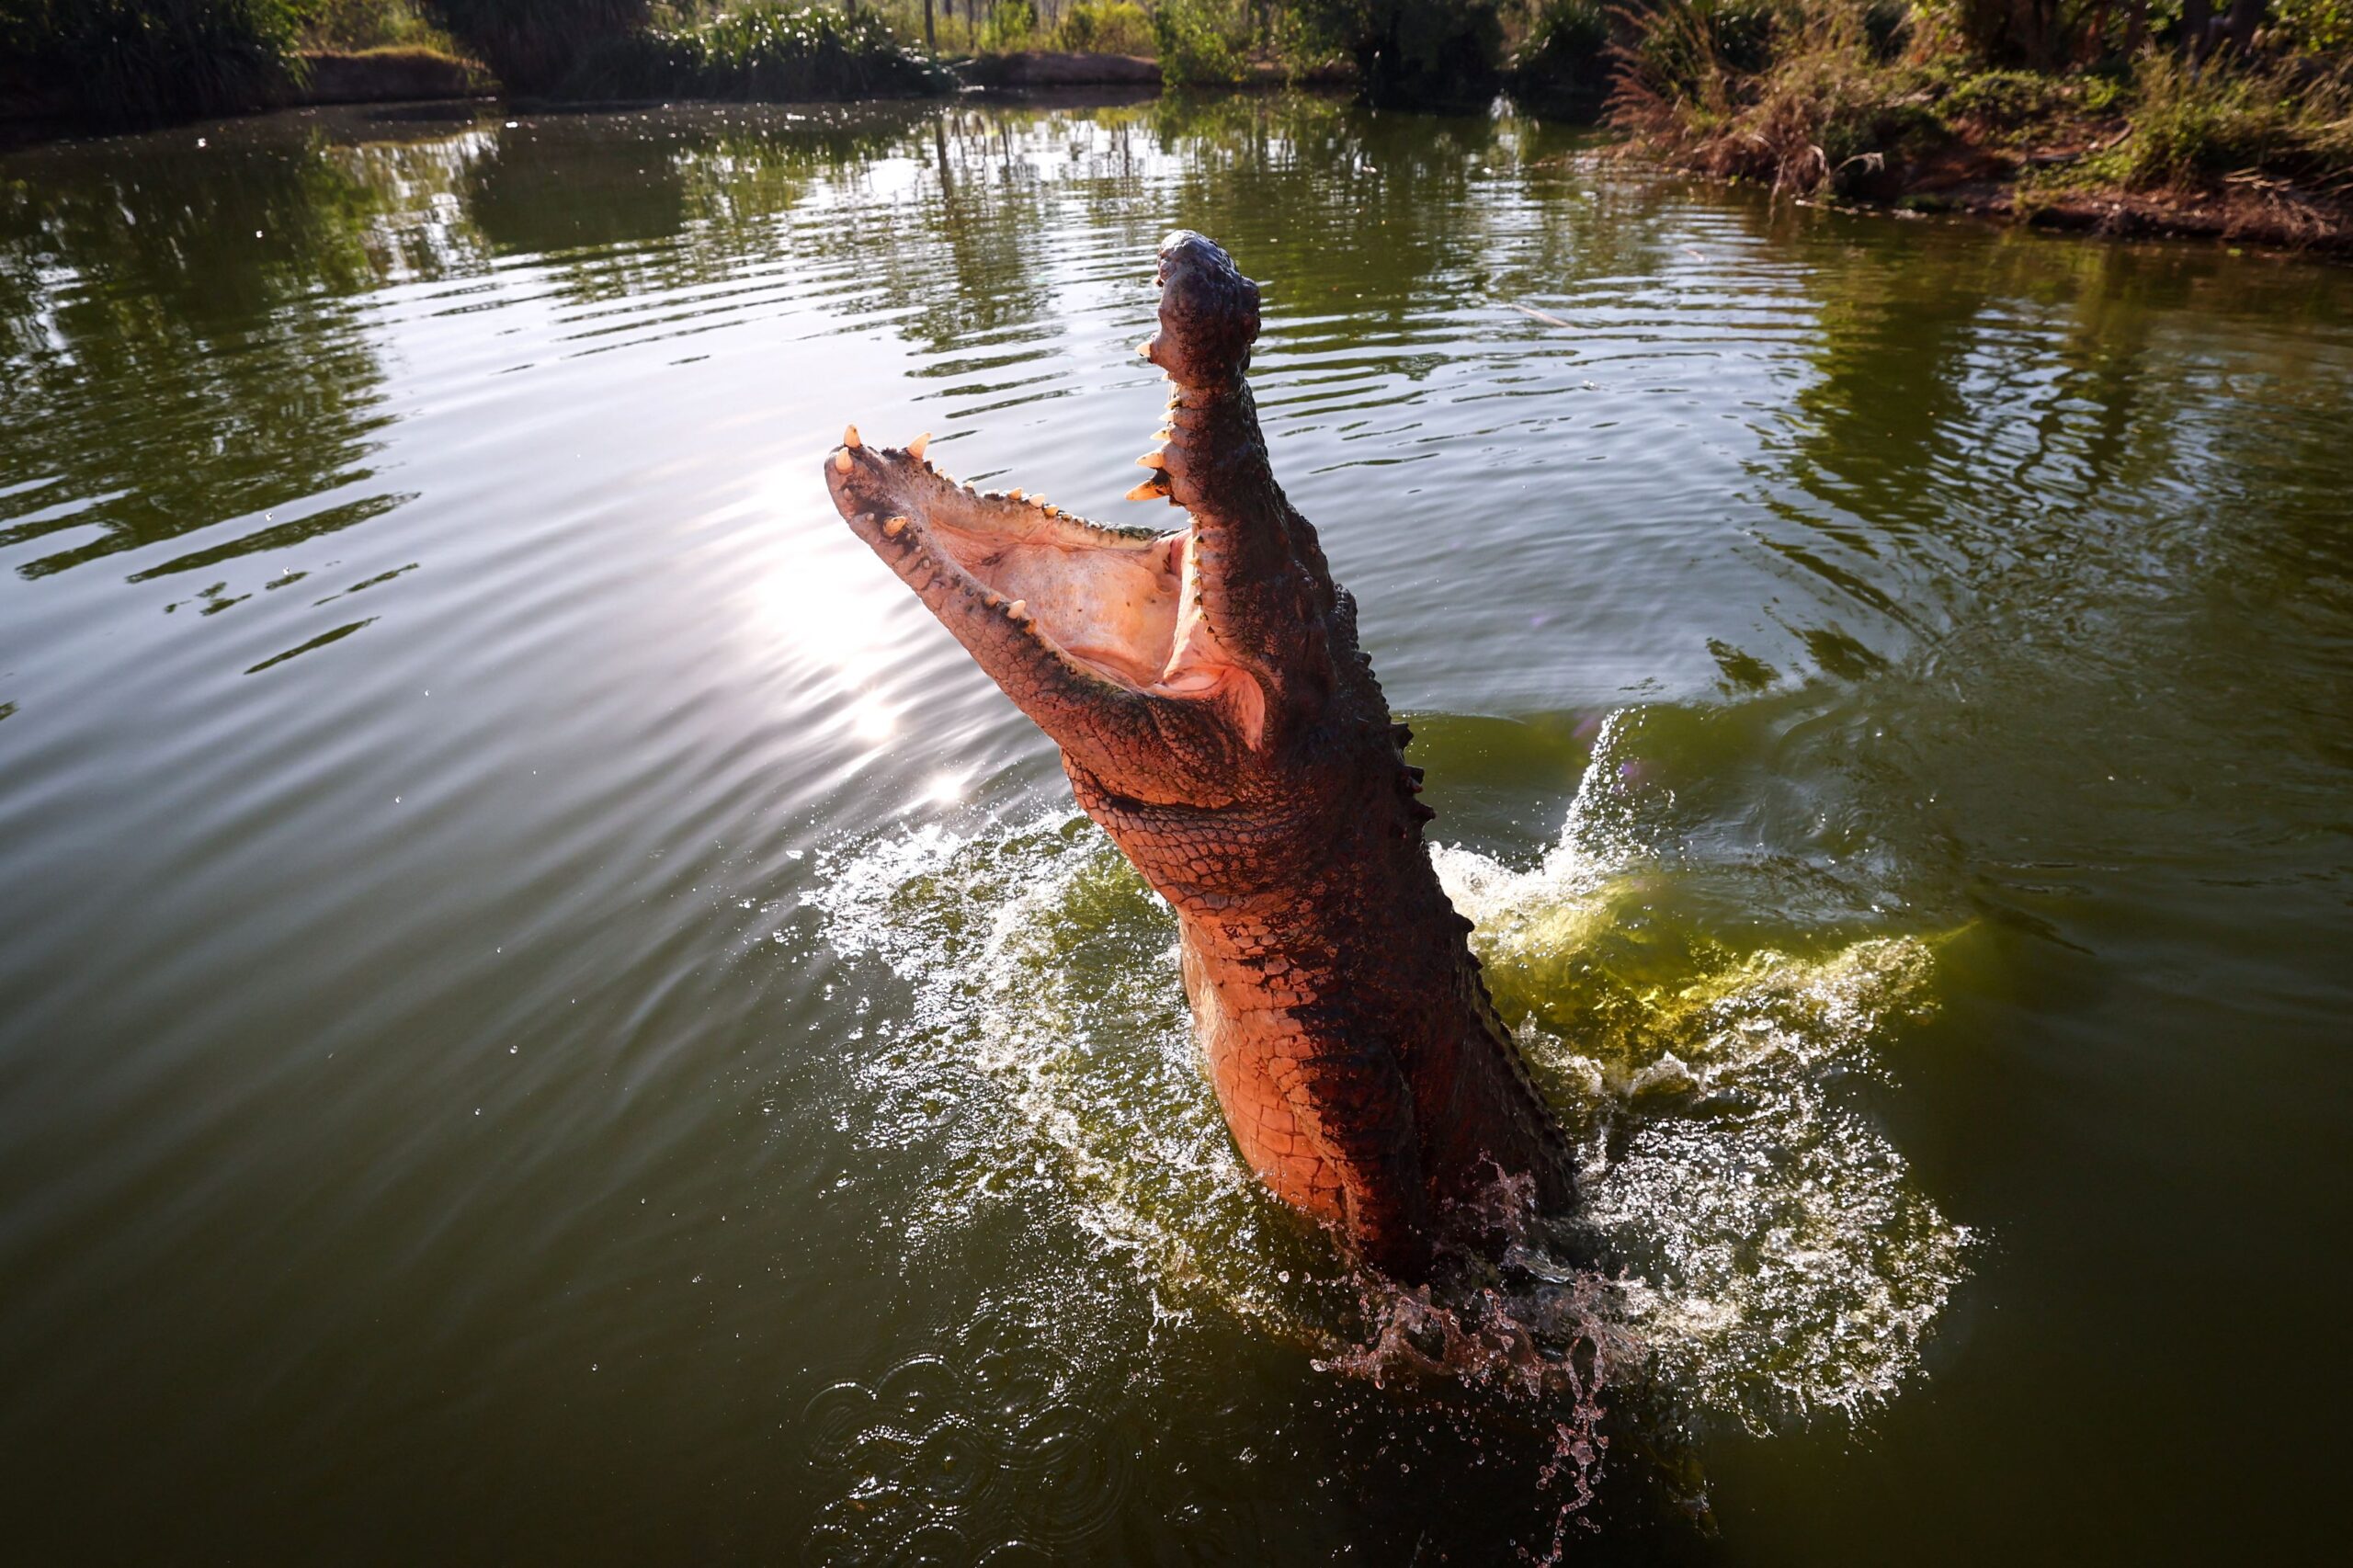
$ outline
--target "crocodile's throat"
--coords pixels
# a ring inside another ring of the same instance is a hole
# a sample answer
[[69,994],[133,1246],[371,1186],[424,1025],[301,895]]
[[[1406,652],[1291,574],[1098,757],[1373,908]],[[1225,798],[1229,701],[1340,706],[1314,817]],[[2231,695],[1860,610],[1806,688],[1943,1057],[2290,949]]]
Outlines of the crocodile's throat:
[[1245,372],[1258,327],[1258,291],[1210,241],[1180,233],[1162,246],[1160,330],[1142,351],[1174,383],[1164,445],[1139,460],[1152,472],[1129,498],[1173,502],[1185,522],[1172,532],[1108,528],[1069,516],[1036,495],[976,492],[933,468],[924,441],[881,449],[850,433],[827,460],[826,479],[841,514],[1019,707],[1059,744],[1076,797],[1177,914],[1187,991],[1207,1067],[1243,1157],[1278,1196],[1334,1226],[1370,1262],[1404,1276],[1427,1275],[1454,1248],[1491,1244],[1476,1198],[1503,1182],[1553,1208],[1570,1199],[1569,1153],[1486,996],[1461,921],[1441,893],[1421,838],[1429,812],[1357,633],[1353,601],[1333,580],[1314,530],[1274,483]]

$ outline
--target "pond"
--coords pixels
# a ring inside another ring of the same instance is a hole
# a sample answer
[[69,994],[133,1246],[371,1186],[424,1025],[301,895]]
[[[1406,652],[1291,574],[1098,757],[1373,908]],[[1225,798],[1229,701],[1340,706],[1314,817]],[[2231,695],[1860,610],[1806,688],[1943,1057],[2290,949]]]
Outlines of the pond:
[[[1843,215],[1663,177],[1532,121],[1373,117],[1311,98],[1119,105],[280,116],[0,155],[0,1448],[25,1560],[917,1562],[2065,1562],[2320,1553],[2340,1468],[2353,1085],[2353,274],[2287,260]],[[1177,225],[1215,235],[1267,289],[1256,380],[1278,474],[1322,536],[1428,781],[1442,873],[1579,1151],[1597,1274],[1562,1276],[1586,1400],[1398,1373],[1366,1350],[1400,1308],[1245,1179],[1190,1052],[1168,915],[1070,802],[1052,749],[832,513],[818,467],[845,426],[1108,521],[1167,517],[1124,502],[1165,392],[1132,347],[1152,327],[1154,245]]]

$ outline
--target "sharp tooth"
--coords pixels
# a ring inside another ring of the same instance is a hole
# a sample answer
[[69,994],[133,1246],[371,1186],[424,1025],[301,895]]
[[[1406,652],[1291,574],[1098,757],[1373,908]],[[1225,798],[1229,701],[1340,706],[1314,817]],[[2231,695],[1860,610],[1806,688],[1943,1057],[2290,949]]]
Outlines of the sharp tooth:
[[1063,515],[1061,510],[1057,506],[1046,505],[1041,507],[1045,515],[1049,517],[1059,517]]
[[1149,480],[1135,486],[1122,498],[1131,501],[1142,501],[1168,497],[1172,494],[1169,487],[1164,480]]
[[905,516],[892,517],[883,526],[883,531],[886,537],[895,538],[907,528],[909,520]]
[[1025,600],[1017,599],[1007,607],[1006,613],[1013,620],[1021,621],[1028,619],[1028,608]]
[[861,441],[857,428],[854,424],[847,426],[842,445],[850,449],[860,449]]
[[919,461],[924,460],[931,434],[926,432],[909,443],[905,449],[909,455]]
[[1022,501],[1025,497],[1025,492],[1019,488],[1015,488],[1007,493],[1007,499],[1017,503]]
[[1165,470],[1166,466],[1166,460],[1164,452],[1156,450],[1142,455],[1135,460],[1137,465],[1154,470]]
[[988,590],[983,595],[983,603],[985,607],[991,609],[996,608],[1004,603],[1002,596],[994,590]]
[[1147,360],[1151,358],[1152,345],[1151,340],[1136,345],[1136,352],[1139,357]]
[[834,458],[834,466],[838,472],[847,473],[852,466],[852,460],[847,450],[838,450]]

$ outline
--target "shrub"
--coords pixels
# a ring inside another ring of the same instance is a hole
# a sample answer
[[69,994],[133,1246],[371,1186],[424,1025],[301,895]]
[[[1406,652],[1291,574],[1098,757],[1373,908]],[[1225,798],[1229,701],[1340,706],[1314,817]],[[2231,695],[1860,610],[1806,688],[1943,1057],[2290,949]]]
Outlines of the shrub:
[[1410,108],[1483,108],[1491,100],[1502,78],[1503,27],[1495,0],[1293,0],[1307,36],[1350,57],[1357,67],[1359,96],[1375,106]]
[[1609,20],[1602,0],[1539,0],[1524,39],[1509,62],[1507,74],[1512,96],[1526,108],[1588,119],[1599,113],[1607,99],[1613,69]]
[[1917,73],[1886,64],[1860,8],[1779,13],[1745,0],[1666,0],[1639,21],[1641,31],[1611,99],[1610,117],[1703,173],[1768,182],[1778,191],[1810,192],[1824,186],[1850,194],[1867,191],[1887,172],[1889,159],[1926,151],[1947,138]]
[[1720,108],[1733,77],[1759,75],[1771,63],[1776,16],[1769,0],[1668,0],[1639,17],[1639,35],[1629,63],[1646,89],[1671,102]]
[[2015,132],[2052,118],[2070,107],[2070,93],[2060,79],[2038,74],[2016,71],[1990,71],[1966,78],[1947,94],[1939,106],[1940,116],[1947,123],[1995,133]]
[[2353,52],[2353,0],[2273,0],[2271,10],[2285,39],[2302,50],[2317,52]]
[[978,47],[984,51],[1001,51],[1023,49],[1028,46],[1037,29],[1037,17],[1031,0],[999,0],[990,9],[979,33]]
[[1074,0],[1065,8],[1053,38],[1058,48],[1073,51],[1143,55],[1154,48],[1154,19],[1130,0]]
[[1974,59],[1993,66],[2022,66],[2040,70],[2060,70],[2076,57],[2089,30],[2108,19],[2110,8],[2091,0],[1953,0],[1959,28]]
[[508,89],[529,95],[561,90],[591,56],[606,53],[644,36],[651,21],[650,0],[416,0],[426,16],[486,62]]
[[773,101],[920,96],[944,89],[947,80],[940,68],[924,55],[904,46],[871,9],[851,15],[807,4],[793,9],[773,0],[725,14],[706,27],[672,31],[639,30],[611,39],[584,55],[558,86],[567,97],[695,97]]
[[409,0],[301,0],[303,16],[302,40],[306,47],[354,51],[403,47],[443,48],[449,40],[422,17]]
[[298,0],[0,0],[0,57],[17,62],[30,78],[54,84],[88,117],[104,122],[144,124],[258,108],[277,97],[301,73],[293,51],[304,7]]
[[2236,62],[2225,56],[2195,69],[2171,54],[2152,50],[2135,61],[2131,136],[2107,158],[2103,174],[2141,188],[2203,182],[2245,170],[2337,185],[2353,183],[2353,89],[2343,72],[2309,76],[2278,65]]
[[1246,72],[1247,36],[1232,8],[1214,0],[1161,0],[1152,17],[1157,54],[1165,81],[1174,84],[1197,85],[1230,84],[1240,81]]

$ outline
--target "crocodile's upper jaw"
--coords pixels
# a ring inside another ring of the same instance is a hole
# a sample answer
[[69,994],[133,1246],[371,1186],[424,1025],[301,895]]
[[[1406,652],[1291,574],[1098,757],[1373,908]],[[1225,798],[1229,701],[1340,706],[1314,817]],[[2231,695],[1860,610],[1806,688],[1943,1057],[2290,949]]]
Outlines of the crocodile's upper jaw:
[[[1164,533],[1106,528],[1063,512],[1039,495],[976,491],[933,468],[921,439],[904,449],[864,444],[853,427],[830,460],[826,474],[836,505],[852,527],[966,644],[984,668],[1020,700],[1019,687],[1040,680],[1040,661],[1058,665],[1076,700],[1116,701],[1118,692],[1197,704],[1230,725],[1245,746],[1262,738],[1265,706],[1258,682],[1229,656],[1201,614],[1191,526]],[[1062,740],[1054,722],[1040,722]]]
[[826,479],[839,512],[1073,761],[1115,790],[1142,800],[1215,807],[1233,799],[1242,769],[1263,773],[1271,721],[1313,701],[1331,686],[1329,642],[1318,621],[1333,610],[1336,595],[1309,535],[1303,561],[1284,519],[1290,513],[1269,474],[1244,375],[1258,326],[1258,290],[1213,244],[1180,232],[1162,246],[1160,329],[1142,350],[1174,383],[1164,445],[1138,460],[1152,472],[1127,498],[1169,500],[1186,512],[1186,525],[1168,533],[1100,527],[1021,492],[976,492],[932,468],[924,437],[903,448],[876,448],[851,428],[827,460]]

